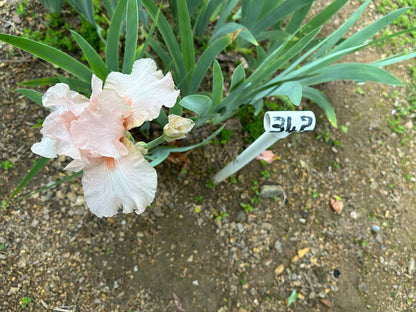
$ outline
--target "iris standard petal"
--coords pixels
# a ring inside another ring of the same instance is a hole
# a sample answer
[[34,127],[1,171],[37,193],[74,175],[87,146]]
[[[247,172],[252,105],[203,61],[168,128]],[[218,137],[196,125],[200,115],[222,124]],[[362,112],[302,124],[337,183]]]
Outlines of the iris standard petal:
[[70,90],[68,85],[63,83],[58,83],[52,87],[47,90],[42,99],[43,106],[48,107],[52,109],[52,111],[57,111],[61,113],[66,111],[70,111],[76,115],[79,115],[89,104],[89,100],[84,96],[74,91]]
[[124,74],[117,72],[113,72],[109,74],[104,85],[104,89],[109,90],[114,90],[132,109],[132,115],[134,119],[134,124],[129,124],[129,128],[140,126],[145,121],[149,121],[158,117],[162,106],[173,107],[179,94],[179,90],[175,90],[174,86],[174,82],[170,73],[163,75],[162,71],[157,70],[156,63],[151,59],[147,58],[135,61],[131,74]]
[[93,156],[99,157],[104,156],[118,159],[127,153],[127,149],[120,141],[125,133],[123,122],[123,117],[122,106],[125,105],[123,100],[113,91],[105,90],[97,96],[98,104],[96,111],[89,109],[85,109],[78,119],[72,121],[70,129],[74,144],[80,149],[87,151]]
[[122,208],[123,213],[130,213],[134,211],[138,214],[142,213],[145,209],[154,199],[157,185],[157,176],[156,171],[133,146],[129,148],[129,154],[119,160],[115,160],[111,158],[102,158],[101,161],[92,166],[84,168],[82,181],[86,203],[91,211],[99,217],[111,217],[118,213],[119,209]]

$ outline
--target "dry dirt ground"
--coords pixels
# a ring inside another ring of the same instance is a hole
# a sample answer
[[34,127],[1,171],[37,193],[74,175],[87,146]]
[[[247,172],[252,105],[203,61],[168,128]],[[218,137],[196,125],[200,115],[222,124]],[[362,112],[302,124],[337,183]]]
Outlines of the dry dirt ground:
[[[414,128],[415,116],[405,118],[406,134],[397,136],[388,126],[388,119],[396,107],[406,103],[406,89],[368,83],[362,86],[362,95],[350,81],[325,84],[322,89],[334,105],[340,124],[348,127],[348,133],[333,129],[315,106],[305,103],[302,108],[315,110],[318,125],[313,133],[292,135],[272,146],[281,159],[267,166],[255,160],[229,180],[213,188],[206,185],[213,175],[247,146],[244,140],[246,135],[236,121],[229,124],[234,133],[228,144],[208,145],[189,152],[190,169],[178,177],[179,165],[168,162],[158,166],[159,183],[157,196],[151,208],[142,215],[119,215],[113,218],[99,219],[89,212],[83,201],[80,179],[76,178],[38,195],[18,202],[0,212],[0,311],[184,311],[188,312],[300,311],[416,311],[415,243],[416,231],[416,185]],[[30,146],[40,139],[39,129],[31,129],[47,112],[14,91],[20,81],[53,75],[58,70],[18,50],[10,56],[10,46],[3,44],[0,48],[0,161],[10,160],[14,167],[0,170],[0,198],[7,198],[26,174],[37,157],[31,153]],[[23,193],[38,189],[68,175],[62,170],[67,160],[60,158],[51,161]],[[0,1],[0,31],[18,35],[27,24],[16,16],[15,7],[7,1]],[[264,185],[280,186],[287,197],[259,198],[258,193]],[[335,195],[343,198],[343,210],[339,215],[330,208],[328,200]],[[213,128],[203,127],[195,131],[184,143],[194,142],[207,135]],[[376,49],[352,56],[357,61],[368,61],[379,57]],[[407,81],[407,65],[399,64],[389,69]],[[331,25],[335,28],[357,3],[353,1]],[[286,300],[294,290],[300,295],[288,308]],[[245,212],[240,203],[253,205],[254,211]],[[365,18],[374,18],[374,4]],[[341,141],[342,145],[331,145],[331,140]],[[399,97],[389,97],[397,89]]]

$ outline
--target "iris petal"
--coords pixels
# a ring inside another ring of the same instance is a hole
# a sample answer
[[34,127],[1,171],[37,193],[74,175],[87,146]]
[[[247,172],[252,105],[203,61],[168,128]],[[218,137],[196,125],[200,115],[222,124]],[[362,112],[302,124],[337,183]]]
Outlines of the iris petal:
[[108,161],[104,158],[99,162],[94,165],[84,168],[82,181],[86,203],[92,212],[99,217],[111,217],[118,213],[119,209],[122,208],[123,213],[130,213],[134,211],[138,214],[142,213],[145,209],[154,199],[157,185],[157,177],[156,170],[146,161],[141,153],[132,146],[130,146],[128,155],[118,160],[114,160]]
[[125,102],[132,110],[132,115],[134,119],[134,123],[130,124],[128,129],[139,126],[145,121],[153,120],[158,117],[162,106],[171,107],[175,105],[177,98],[179,94],[179,90],[175,90],[174,86],[174,82],[170,73],[168,73],[164,76],[160,70],[157,70],[156,63],[152,60],[147,58],[138,60],[134,64],[131,74],[124,74],[117,72],[113,72],[108,75],[104,87],[105,90],[114,90]]

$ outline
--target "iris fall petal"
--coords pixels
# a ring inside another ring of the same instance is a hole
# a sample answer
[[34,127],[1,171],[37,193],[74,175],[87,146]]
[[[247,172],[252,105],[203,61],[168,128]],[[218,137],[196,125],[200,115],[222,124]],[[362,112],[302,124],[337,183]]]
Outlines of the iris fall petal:
[[156,171],[133,146],[130,146],[128,155],[118,160],[103,158],[98,164],[84,168],[82,181],[86,203],[92,212],[99,217],[110,217],[118,213],[119,209],[122,208],[123,213],[130,213],[134,211],[138,214],[142,213],[145,209],[154,199],[157,185],[157,176]]

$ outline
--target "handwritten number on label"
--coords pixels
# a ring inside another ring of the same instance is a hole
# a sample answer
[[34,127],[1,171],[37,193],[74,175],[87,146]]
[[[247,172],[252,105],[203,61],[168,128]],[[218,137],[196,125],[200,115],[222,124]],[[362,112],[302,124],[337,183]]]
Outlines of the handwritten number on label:
[[301,116],[301,120],[303,121],[307,121],[307,124],[303,124],[300,129],[301,132],[305,130],[305,128],[306,128],[312,125],[313,120],[312,117],[306,116]]
[[286,129],[284,129],[285,122],[285,118],[283,117],[278,116],[273,118],[276,123],[271,126],[276,129],[278,130],[274,132],[282,132]]
[[[286,118],[279,116],[274,116],[273,118],[275,123],[272,124],[273,132],[282,132],[287,131],[285,132],[291,133],[297,131],[296,127],[294,124],[292,127],[292,119],[289,115],[286,120]],[[312,131],[307,129],[307,128],[311,126],[313,122],[313,118],[309,116],[301,116],[300,119],[301,117],[302,124],[299,130],[299,132],[306,131]]]
[[291,127],[292,121],[292,119],[289,115],[287,118],[287,125],[286,132],[291,133],[296,131],[296,127],[295,126]]

